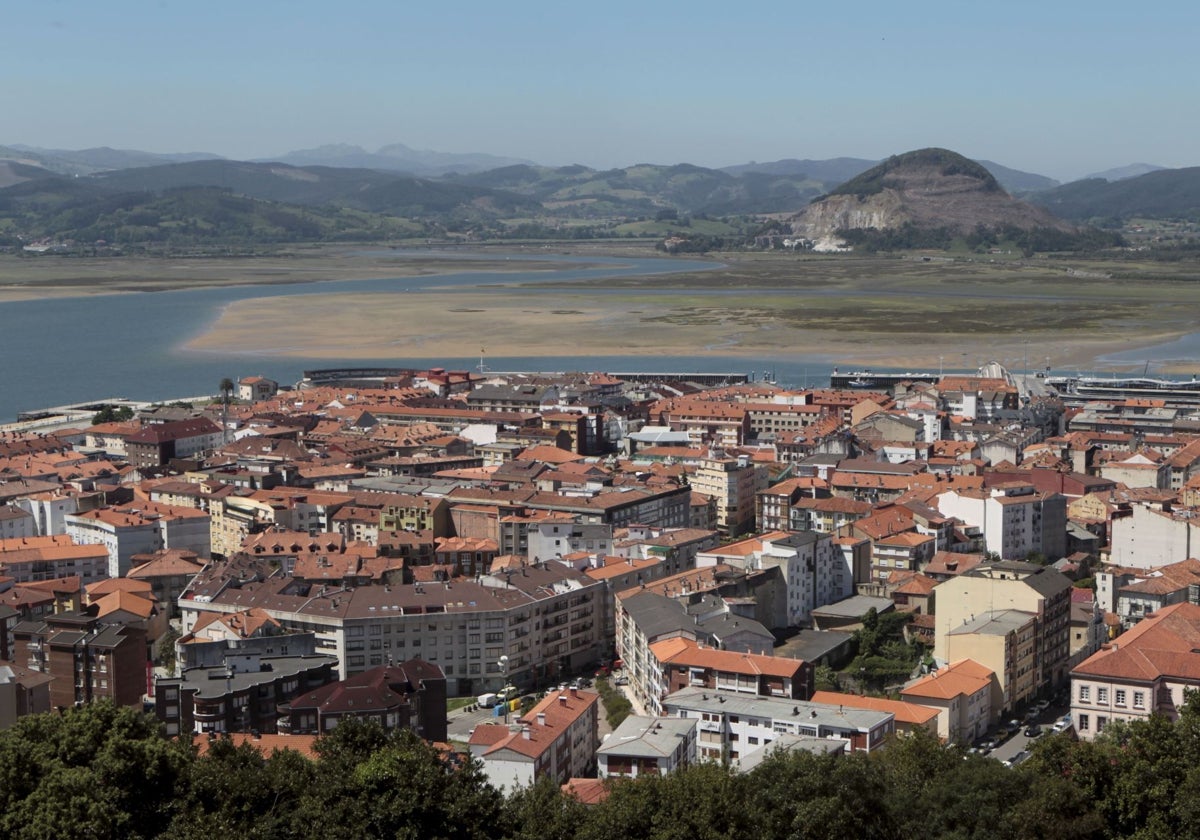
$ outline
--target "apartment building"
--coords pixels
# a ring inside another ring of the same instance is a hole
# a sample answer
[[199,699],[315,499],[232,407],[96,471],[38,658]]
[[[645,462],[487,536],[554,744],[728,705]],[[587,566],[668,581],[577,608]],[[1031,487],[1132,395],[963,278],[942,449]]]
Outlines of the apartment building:
[[716,527],[722,534],[734,536],[754,530],[757,494],[767,487],[769,476],[765,465],[752,463],[747,455],[736,458],[711,457],[703,460],[691,478],[691,486],[693,490],[716,501],[717,515]]
[[994,486],[985,490],[949,490],[937,496],[937,508],[943,514],[980,529],[987,550],[1007,560],[1023,559],[1033,553],[1040,554],[1048,560],[1060,559],[1066,553],[1066,499],[1060,493],[1040,493],[1030,484],[1014,483]]
[[445,676],[437,666],[419,659],[411,659],[403,663],[383,665],[334,683],[330,683],[299,694],[279,706],[278,728],[282,732],[297,734],[319,734],[331,730],[343,720],[352,719],[377,722],[384,730],[409,729],[424,740],[445,742],[447,729]]
[[596,752],[598,778],[616,777],[631,778],[647,775],[664,775],[695,763],[697,759],[697,720],[665,717],[644,717],[630,715],[604,741]]
[[[1050,687],[1061,685],[1066,678],[1069,658],[1070,580],[1053,568],[1012,561],[983,564],[943,582],[935,588],[935,658],[943,664],[970,656],[994,672],[1003,684],[1004,708],[1011,708]],[[1007,658],[1020,652],[1018,661]]]
[[66,534],[78,544],[103,544],[109,556],[108,572],[111,577],[123,577],[132,568],[134,555],[152,554],[163,549],[183,549],[208,558],[211,545],[211,523],[209,515],[201,510],[147,502],[116,508],[102,508],[66,516]]
[[276,732],[280,707],[297,696],[331,682],[335,677],[336,659],[327,655],[261,657],[256,653],[231,653],[220,666],[187,668],[179,677],[155,679],[155,715],[164,723],[168,736],[188,733]]
[[656,714],[661,713],[662,703],[673,693],[688,687],[702,687],[729,693],[807,700],[812,697],[814,689],[814,666],[803,660],[718,649],[702,645],[684,636],[659,640],[651,644],[648,677],[650,683],[643,692],[650,698],[649,708]]
[[130,462],[139,467],[152,467],[164,465],[176,458],[187,458],[204,451],[212,450],[221,446],[223,431],[210,419],[201,417],[170,422],[146,424],[138,431],[125,437],[125,446]]
[[0,540],[0,576],[12,578],[14,583],[26,583],[78,576],[84,584],[91,583],[109,577],[109,552],[106,546],[98,544],[78,545],[67,535],[22,538],[11,540]]
[[837,602],[854,594],[855,587],[854,569],[847,563],[847,556],[830,534],[775,532],[729,544],[697,555],[697,567],[712,567],[718,564],[748,570],[779,569],[786,583],[786,613],[782,620],[788,626],[800,626],[810,622],[813,609]]
[[910,682],[901,692],[901,700],[937,710],[937,735],[947,742],[972,743],[978,738],[984,736],[999,717],[1003,702],[1001,689],[993,671],[981,664],[968,659],[954,662],[928,675]]
[[179,599],[184,633],[189,632],[201,612],[237,612],[257,606],[289,632],[315,632],[318,651],[336,656],[341,678],[396,660],[418,657],[443,669],[451,697],[497,690],[506,683],[534,687],[594,665],[607,645],[603,635],[603,584],[559,563],[528,565],[473,579],[458,578],[406,585],[379,582],[355,586],[311,582],[291,576],[269,557],[239,556],[229,561],[210,564]]
[[867,752],[880,749],[894,732],[894,716],[888,712],[832,706],[791,699],[747,696],[717,692],[698,687],[684,689],[671,695],[664,703],[664,714],[671,717],[696,720],[698,724],[698,756],[700,760],[730,762],[788,735],[850,741],[850,749]]
[[50,702],[55,709],[64,709],[105,699],[119,705],[140,707],[147,680],[147,635],[145,627],[136,622],[127,625],[109,624],[85,612],[62,612],[35,620],[19,622],[11,630],[11,641],[14,662],[50,677]]

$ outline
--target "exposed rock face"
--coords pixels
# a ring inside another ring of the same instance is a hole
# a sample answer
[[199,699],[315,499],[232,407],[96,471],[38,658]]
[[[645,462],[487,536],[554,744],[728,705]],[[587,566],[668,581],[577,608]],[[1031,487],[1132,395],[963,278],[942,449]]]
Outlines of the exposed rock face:
[[816,201],[791,220],[796,234],[815,240],[828,239],[840,230],[865,229],[887,230],[910,224],[919,228],[946,228],[958,233],[969,233],[980,225],[994,229],[1011,225],[1022,229],[1047,228],[1070,231],[1075,228],[1044,210],[1011,198],[983,167],[953,152],[940,149],[925,149],[893,157],[834,190],[831,194]]

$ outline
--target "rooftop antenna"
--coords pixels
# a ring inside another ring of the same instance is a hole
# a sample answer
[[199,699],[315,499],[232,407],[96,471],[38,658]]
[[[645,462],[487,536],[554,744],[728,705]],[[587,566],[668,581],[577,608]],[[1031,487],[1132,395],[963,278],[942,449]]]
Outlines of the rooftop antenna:
[[480,352],[480,360],[478,368],[481,374],[486,373],[485,359],[484,361],[485,348],[481,347]]

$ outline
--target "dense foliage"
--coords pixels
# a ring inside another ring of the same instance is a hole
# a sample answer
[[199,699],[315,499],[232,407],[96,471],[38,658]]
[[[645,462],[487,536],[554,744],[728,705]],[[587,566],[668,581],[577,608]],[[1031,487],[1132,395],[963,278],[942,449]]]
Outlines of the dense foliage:
[[830,191],[828,195],[851,195],[863,197],[899,187],[892,175],[899,169],[917,167],[935,168],[944,176],[962,175],[978,180],[986,191],[998,191],[1002,189],[992,173],[982,165],[950,150],[935,148],[928,148],[893,156]]
[[601,696],[606,715],[606,720],[613,729],[617,728],[633,711],[632,705],[628,698],[605,678],[597,678],[596,687]]
[[744,775],[708,762],[668,777],[611,783],[608,801],[588,808],[563,795],[549,780],[506,797],[488,785],[477,764],[455,762],[407,733],[387,734],[375,726],[346,723],[318,742],[316,762],[287,749],[264,756],[251,747],[215,740],[202,758],[191,745],[163,739],[151,718],[102,704],[57,715],[26,717],[0,736],[0,836],[22,840],[63,837],[152,838],[258,837],[263,838],[596,838],[890,838],[1140,838],[1200,837],[1200,706],[1191,700],[1176,724],[1162,719],[1112,727],[1093,744],[1050,735],[1039,743],[1029,761],[1013,769],[920,735],[899,739],[874,754],[837,757],[776,753]]
[[971,250],[979,251],[1000,245],[1011,247],[1028,257],[1036,253],[1057,252],[1090,253],[1107,250],[1126,244],[1117,232],[1086,228],[1075,231],[1064,231],[1042,227],[1025,230],[1014,226],[995,228],[979,225],[963,238],[949,227],[922,227],[907,221],[903,226],[887,229],[846,229],[838,231],[837,235],[861,253],[893,252],[911,250],[948,250],[961,243]]

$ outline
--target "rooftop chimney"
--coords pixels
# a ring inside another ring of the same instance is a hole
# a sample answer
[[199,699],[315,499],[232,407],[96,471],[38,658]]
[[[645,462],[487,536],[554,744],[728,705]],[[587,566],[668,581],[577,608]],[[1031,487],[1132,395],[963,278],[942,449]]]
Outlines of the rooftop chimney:
[[560,693],[559,698],[560,705],[565,706],[567,705],[568,700],[566,695]]
[[522,727],[522,737],[526,740],[531,740],[531,730],[528,726]]
[[537,717],[537,722],[539,726],[546,726],[546,714],[543,712],[539,712],[536,717]]

